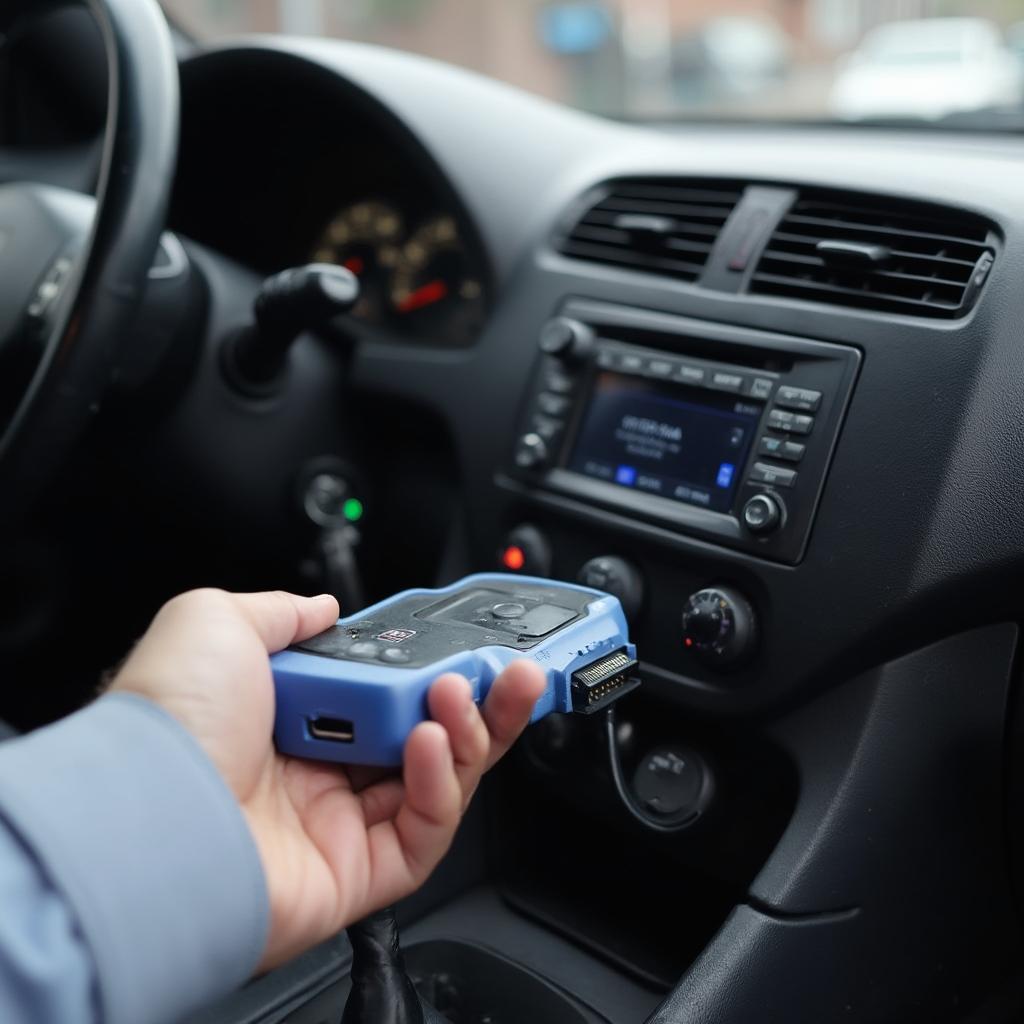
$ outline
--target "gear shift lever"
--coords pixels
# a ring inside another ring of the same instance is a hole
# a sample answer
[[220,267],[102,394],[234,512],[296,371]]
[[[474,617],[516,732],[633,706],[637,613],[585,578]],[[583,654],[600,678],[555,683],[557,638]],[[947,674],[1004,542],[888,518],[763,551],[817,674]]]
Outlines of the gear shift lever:
[[222,353],[222,364],[229,381],[244,393],[258,396],[272,393],[279,387],[290,347],[303,331],[316,329],[351,309],[359,299],[360,287],[358,278],[345,268],[328,264],[309,264],[280,272],[265,281],[255,299],[253,309],[255,324],[228,339]]
[[341,1019],[341,1024],[449,1024],[444,1018],[418,995],[406,971],[401,951],[398,927],[393,908],[386,908],[349,927],[347,932],[353,951],[353,964],[351,974],[352,988]]

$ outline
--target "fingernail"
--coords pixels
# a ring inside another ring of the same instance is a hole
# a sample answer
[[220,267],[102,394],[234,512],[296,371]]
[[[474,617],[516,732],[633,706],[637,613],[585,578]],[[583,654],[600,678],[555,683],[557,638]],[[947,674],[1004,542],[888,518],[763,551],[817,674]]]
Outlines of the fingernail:
[[317,595],[311,598],[311,600],[316,601],[334,600],[333,595],[325,593],[323,594]]

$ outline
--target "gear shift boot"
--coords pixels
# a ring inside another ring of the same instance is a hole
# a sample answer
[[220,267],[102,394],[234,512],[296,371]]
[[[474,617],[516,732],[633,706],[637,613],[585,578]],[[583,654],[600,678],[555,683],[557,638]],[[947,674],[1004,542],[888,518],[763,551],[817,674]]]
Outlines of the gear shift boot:
[[356,923],[347,932],[353,951],[353,964],[351,972],[352,987],[340,1024],[449,1024],[431,1007],[422,1001],[406,971],[400,945],[399,932],[393,908],[386,908]]

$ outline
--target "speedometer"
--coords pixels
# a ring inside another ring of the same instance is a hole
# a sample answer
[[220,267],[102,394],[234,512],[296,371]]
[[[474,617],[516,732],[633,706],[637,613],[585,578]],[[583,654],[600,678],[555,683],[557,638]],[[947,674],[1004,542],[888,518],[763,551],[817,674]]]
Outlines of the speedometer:
[[313,260],[344,266],[359,278],[361,287],[360,298],[353,310],[354,315],[371,322],[379,323],[387,317],[392,276],[401,258],[404,229],[403,217],[396,207],[386,201],[369,199],[342,209],[329,223],[316,243],[312,256]]
[[471,266],[454,218],[448,215],[438,215],[424,222],[403,245],[391,284],[390,299],[392,309],[399,320],[418,332],[463,334],[472,331],[478,326],[483,314],[484,297],[478,269]]

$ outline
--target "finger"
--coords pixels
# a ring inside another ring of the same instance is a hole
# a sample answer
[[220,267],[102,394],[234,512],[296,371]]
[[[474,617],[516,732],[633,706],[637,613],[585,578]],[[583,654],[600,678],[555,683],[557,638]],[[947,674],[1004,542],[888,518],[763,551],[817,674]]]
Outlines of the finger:
[[326,594],[311,598],[296,595],[281,591],[229,595],[236,606],[253,626],[270,652],[281,650],[297,640],[305,639],[328,628],[336,621],[339,615],[339,607],[335,598]]
[[369,829],[381,822],[395,819],[405,797],[405,787],[399,778],[389,778],[371,785],[356,794],[363,811],[365,827]]
[[463,675],[447,674],[436,679],[428,694],[428,705],[432,719],[444,727],[448,735],[457,775],[462,791],[463,808],[472,796],[486,765],[490,747],[490,737],[486,726],[473,700],[471,687]]
[[384,821],[371,828],[369,834],[374,868],[381,871],[382,894],[389,898],[396,898],[422,883],[447,850],[458,825],[461,808],[461,792],[446,731],[439,723],[423,722],[414,729],[406,743],[404,759],[404,782],[405,798],[392,822]]
[[519,736],[529,721],[535,704],[543,693],[546,685],[545,672],[534,662],[522,659],[511,663],[495,681],[483,706],[483,717],[490,735],[490,748],[486,765],[488,770],[504,755]]

